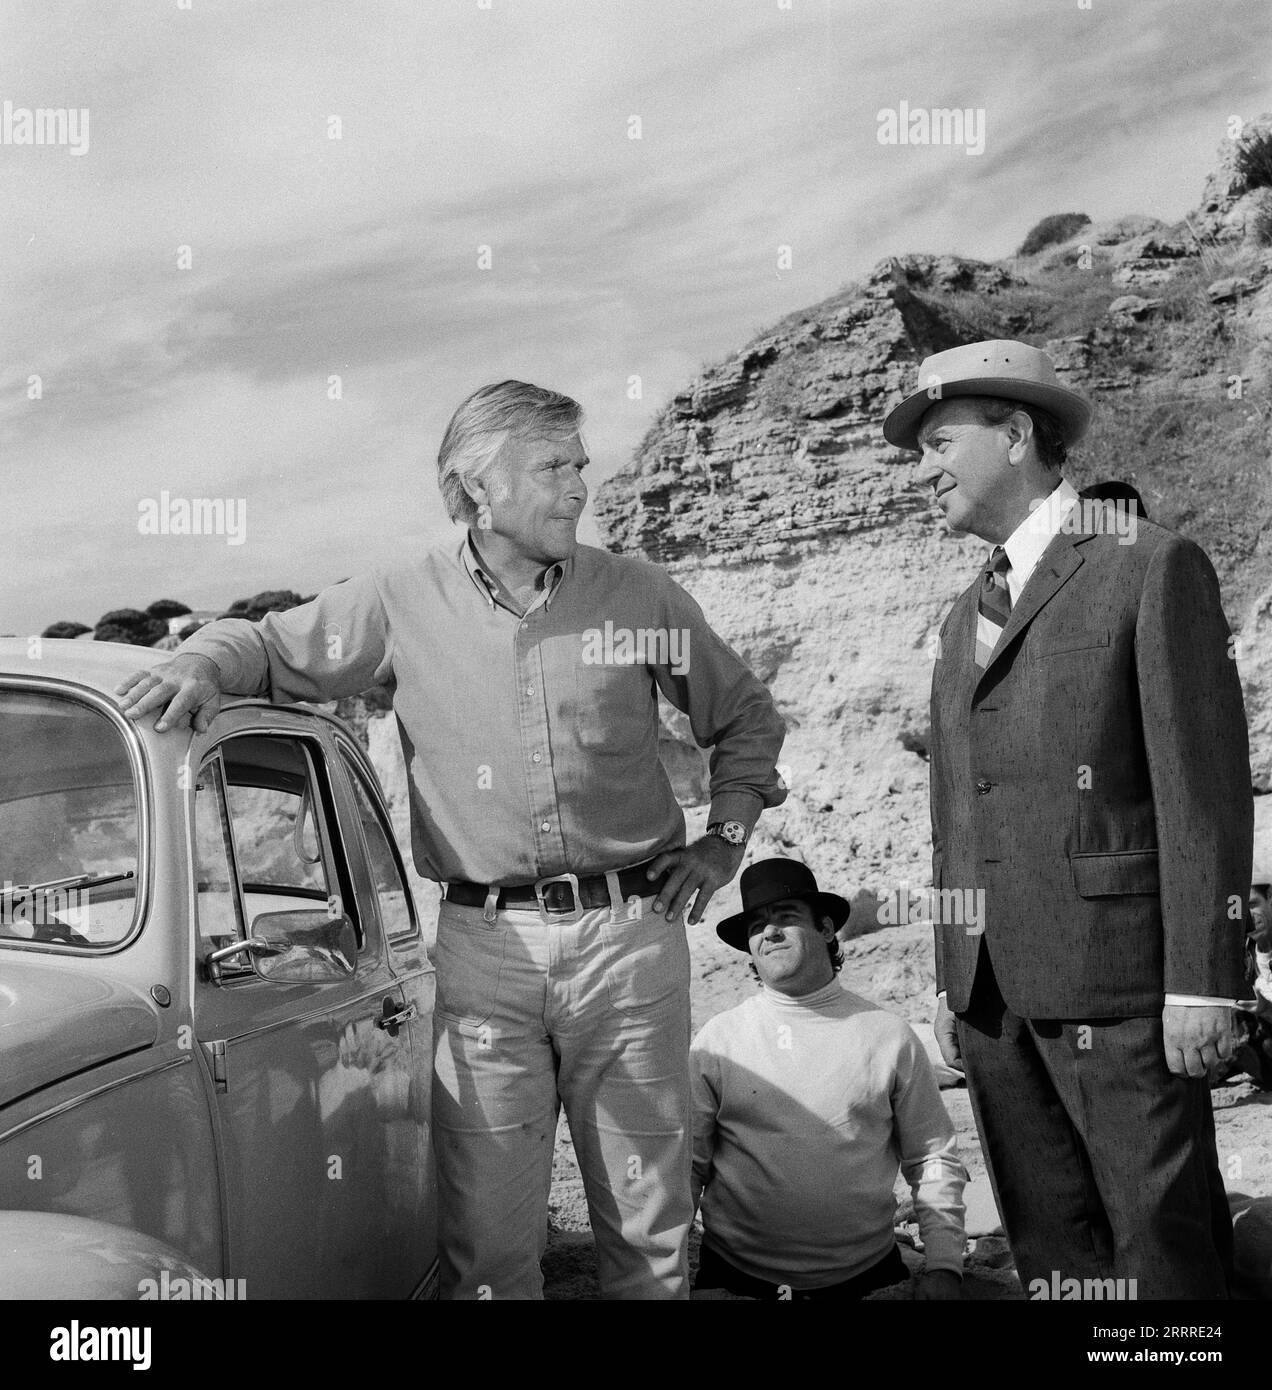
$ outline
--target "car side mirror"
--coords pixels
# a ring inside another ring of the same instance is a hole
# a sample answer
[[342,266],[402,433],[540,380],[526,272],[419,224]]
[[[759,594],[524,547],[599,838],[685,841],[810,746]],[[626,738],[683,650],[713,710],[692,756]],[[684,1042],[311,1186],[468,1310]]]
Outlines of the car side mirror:
[[324,909],[294,910],[262,914],[253,921],[250,938],[250,960],[256,974],[262,978],[281,983],[310,983],[350,978],[355,973],[358,947],[356,930],[347,915],[333,917]]

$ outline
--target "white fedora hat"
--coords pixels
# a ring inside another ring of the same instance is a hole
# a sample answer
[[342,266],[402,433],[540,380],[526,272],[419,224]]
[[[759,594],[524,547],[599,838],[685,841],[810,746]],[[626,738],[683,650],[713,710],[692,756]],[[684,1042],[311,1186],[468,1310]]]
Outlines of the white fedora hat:
[[923,359],[918,370],[919,387],[891,410],[883,422],[884,439],[900,448],[919,450],[916,433],[924,413],[940,400],[960,396],[990,396],[1015,400],[1043,408],[1058,420],[1066,444],[1072,444],[1082,437],[1088,427],[1093,407],[1087,399],[1059,382],[1052,360],[1042,350],[1014,340],[988,340],[949,349]]

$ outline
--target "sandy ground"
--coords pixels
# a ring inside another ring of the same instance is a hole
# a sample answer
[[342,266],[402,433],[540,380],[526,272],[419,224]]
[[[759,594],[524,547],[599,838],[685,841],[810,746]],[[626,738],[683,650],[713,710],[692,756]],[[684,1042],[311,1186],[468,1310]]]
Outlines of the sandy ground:
[[[1247,1080],[1235,1080],[1213,1091],[1220,1163],[1236,1218],[1239,1273],[1244,1273],[1242,1291],[1249,1297],[1272,1298],[1272,1093],[1259,1091]],[[930,1026],[932,993],[930,927],[918,925],[886,929],[846,942],[843,981],[850,988],[907,1017],[934,1060],[939,1060]],[[1024,1299],[1007,1244],[999,1226],[965,1087],[942,1090],[971,1179],[967,1192],[969,1245],[964,1283],[965,1299]],[[543,1263],[546,1298],[555,1300],[598,1299],[595,1258],[583,1188],[564,1116],[557,1134],[547,1251]],[[712,1015],[746,998],[753,989],[744,958],[717,940],[713,923],[724,912],[713,912],[706,923],[690,930],[694,1031]],[[899,1181],[897,1231],[903,1256],[911,1270],[922,1269],[921,1255],[914,1250],[918,1227],[905,1219],[909,1209],[909,1190]],[[910,1287],[904,1284],[874,1295],[882,1299],[910,1297]],[[695,1271],[700,1233],[696,1225],[690,1241],[690,1268]],[[729,1296],[715,1293],[697,1296],[706,1300]]]

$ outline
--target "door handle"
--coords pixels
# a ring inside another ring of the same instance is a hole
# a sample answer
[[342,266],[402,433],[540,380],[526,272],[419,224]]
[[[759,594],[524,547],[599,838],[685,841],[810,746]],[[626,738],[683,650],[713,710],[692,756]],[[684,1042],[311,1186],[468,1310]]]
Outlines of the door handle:
[[397,1038],[399,1027],[417,1016],[417,1006],[413,1003],[397,1009],[397,1001],[387,997],[384,1001],[382,1015],[374,1020],[376,1028],[386,1031],[390,1037]]

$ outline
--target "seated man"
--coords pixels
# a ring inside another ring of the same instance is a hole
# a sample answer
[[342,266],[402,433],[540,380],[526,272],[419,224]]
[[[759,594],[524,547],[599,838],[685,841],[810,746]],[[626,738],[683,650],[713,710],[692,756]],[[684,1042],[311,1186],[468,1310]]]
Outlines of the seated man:
[[895,1185],[899,1167],[911,1188],[927,1260],[916,1298],[960,1298],[964,1239],[962,1190],[967,1177],[929,1060],[906,1022],[843,988],[835,977],[843,958],[835,933],[850,914],[846,900],[818,890],[813,873],[798,862],[778,857],[751,865],[741,876],[742,912],[718,924],[720,939],[750,955],[762,993],[708,1021],[691,1046],[691,1070],[694,1093],[693,1193],[700,1201],[704,1235],[695,1291],[714,1287],[757,1298],[854,1299],[908,1277],[893,1235]]

